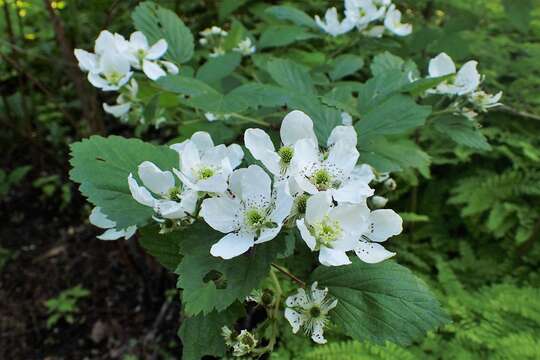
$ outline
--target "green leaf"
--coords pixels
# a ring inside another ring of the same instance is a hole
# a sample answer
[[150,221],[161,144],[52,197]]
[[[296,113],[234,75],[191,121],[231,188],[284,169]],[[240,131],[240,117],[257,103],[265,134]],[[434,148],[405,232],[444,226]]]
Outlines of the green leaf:
[[221,0],[218,6],[218,11],[219,19],[222,20],[226,19],[230,15],[239,8],[244,5],[247,1],[248,0]]
[[192,78],[179,75],[170,75],[163,77],[159,78],[156,82],[161,89],[175,93],[192,96],[195,96],[207,94],[218,94],[218,92],[214,89],[202,81]]
[[374,77],[394,70],[402,71],[404,63],[405,63],[403,59],[390,53],[386,51],[382,53],[375,56],[370,66],[370,69]]
[[151,45],[161,39],[167,40],[168,47],[165,58],[173,62],[180,64],[184,63],[190,60],[193,55],[194,47],[193,35],[183,22],[173,11],[163,8],[155,3],[150,1],[146,1],[137,6],[131,15],[136,29],[143,32],[148,39]]
[[451,77],[453,75],[449,75],[445,76],[432,78],[425,78],[419,79],[404,86],[399,90],[405,93],[409,93],[414,96],[417,96],[422,94],[427,90],[435,87],[439,84]]
[[411,212],[400,212],[399,214],[403,221],[406,222],[429,222],[430,218],[426,215],[419,214]]
[[206,355],[211,356],[222,357],[226,352],[226,348],[224,340],[221,334],[221,328],[224,326],[232,327],[234,321],[243,315],[243,309],[239,306],[233,305],[223,312],[219,312],[214,311],[207,315],[200,315],[184,318],[181,326],[177,334],[182,340],[183,347],[182,360],[200,360]]
[[475,127],[474,123],[466,118],[461,116],[448,115],[434,118],[432,123],[435,130],[449,137],[458,144],[481,150],[490,150],[491,147],[484,136],[479,129]]
[[393,139],[389,140],[384,137],[381,136],[364,139],[358,143],[358,148],[362,161],[368,163],[381,172],[392,172],[402,170],[408,168],[418,168],[424,176],[429,177],[429,171],[430,157],[420,149],[418,145],[409,139],[403,138]]
[[503,5],[511,24],[517,29],[522,32],[527,32],[529,28],[530,20],[531,22],[531,13],[533,9],[533,0],[503,0]]
[[349,75],[353,74],[363,67],[364,63],[362,57],[356,55],[348,54],[343,54],[334,59],[330,65],[331,69],[329,73],[330,78],[334,81],[342,78]]
[[140,230],[139,243],[144,250],[158,261],[162,265],[169,270],[173,271],[176,269],[182,258],[180,251],[180,243],[181,239],[173,233],[159,234],[159,227],[155,226],[149,226]]
[[210,83],[218,81],[231,74],[240,64],[242,56],[237,52],[230,52],[224,55],[210,59],[198,69],[196,78],[207,83]]
[[367,340],[380,344],[389,341],[402,345],[407,345],[427,332],[448,323],[447,315],[442,311],[438,302],[420,279],[416,278],[408,269],[391,261],[387,261],[377,264],[366,264],[354,258],[351,265],[336,267],[319,266],[313,274],[311,280],[318,281],[321,287],[328,287],[330,295],[338,300],[337,306],[331,313],[334,323],[341,327],[350,336],[358,340]]
[[162,169],[169,169],[178,166],[178,154],[173,150],[165,146],[158,146],[143,142],[138,139],[128,139],[117,136],[111,136],[106,138],[99,136],[93,136],[80,142],[72,143],[71,148],[71,158],[70,163],[72,167],[70,174],[71,180],[80,184],[80,192],[93,204],[102,208],[102,212],[111,220],[116,222],[119,229],[124,229],[132,225],[142,226],[146,224],[153,214],[153,210],[136,202],[132,197],[128,185],[127,177],[132,172],[136,177],[138,165],[144,161],[149,161],[153,162]]
[[298,26],[280,25],[267,27],[261,35],[258,45],[259,48],[262,49],[273,47],[279,47],[283,46],[288,45],[297,41],[305,40],[318,37],[319,36],[307,31],[303,28]]
[[236,88],[229,93],[229,94],[245,100],[246,105],[252,108],[257,108],[258,106],[271,107],[275,107],[285,105],[289,96],[283,89],[277,86],[257,83],[247,83]]
[[311,16],[300,10],[291,6],[271,6],[264,11],[271,15],[280,20],[284,20],[289,21],[297,25],[309,27],[313,29],[318,29],[317,25]]
[[174,233],[181,238],[181,253],[185,256],[175,272],[179,275],[178,287],[183,289],[182,298],[186,313],[193,315],[201,313],[208,314],[214,310],[221,311],[227,308],[237,299],[242,299],[250,293],[268,274],[271,262],[277,257],[277,253],[283,248],[283,242],[280,237],[266,243],[257,245],[247,253],[228,260],[212,256],[210,252],[210,247],[225,235],[215,231],[203,223],[193,225],[181,232]]
[[373,77],[365,83],[358,87],[358,110],[362,113],[366,113],[378,105],[392,95],[400,91],[403,87],[405,85],[409,83],[407,75],[400,71],[390,71]]
[[313,82],[306,67],[298,64],[290,60],[282,59],[273,59],[267,63],[266,69],[274,81],[285,88],[296,91],[300,94],[315,94]]
[[196,96],[189,99],[183,100],[181,102],[189,106],[208,112],[219,114],[227,114],[235,112],[239,112],[247,108],[246,100],[241,98],[234,94],[229,94],[225,95],[218,93],[210,93]]
[[356,129],[359,135],[360,142],[361,141],[375,135],[400,134],[424,124],[431,111],[431,106],[419,106],[411,97],[399,94],[394,94],[378,104],[362,115],[361,120],[355,124]]

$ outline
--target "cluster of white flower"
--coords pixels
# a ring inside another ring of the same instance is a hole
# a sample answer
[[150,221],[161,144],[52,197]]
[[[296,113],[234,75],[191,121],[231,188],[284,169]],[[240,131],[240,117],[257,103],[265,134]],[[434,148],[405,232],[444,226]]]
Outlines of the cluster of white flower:
[[[163,224],[163,231],[191,222],[199,215],[214,229],[225,234],[211,249],[211,255],[229,259],[242,254],[255,245],[275,239],[284,225],[297,226],[308,247],[313,251],[319,251],[320,264],[334,266],[349,264],[348,251],[354,251],[361,260],[370,263],[379,262],[394,255],[379,244],[402,231],[402,221],[398,214],[388,209],[369,210],[366,199],[375,193],[369,185],[375,176],[368,165],[356,165],[359,155],[356,149],[356,132],[352,126],[337,126],[332,132],[324,150],[320,149],[313,128],[313,121],[301,111],[291,111],[283,120],[280,132],[282,144],[277,151],[267,133],[260,129],[247,129],[244,136],[245,144],[255,159],[259,160],[268,172],[256,165],[235,170],[242,161],[243,153],[239,145],[215,145],[207,132],[198,132],[182,143],[170,146],[180,154],[180,168],[163,171],[148,160],[139,165],[138,176],[143,186],[130,174],[128,180],[131,193],[136,201],[154,209],[156,220]],[[197,205],[202,198],[199,212]]]
[[462,100],[471,105],[473,109],[462,105],[459,100],[453,105],[460,114],[464,115],[470,119],[476,118],[477,112],[485,112],[491,108],[501,105],[500,100],[502,96],[502,92],[492,95],[478,88],[483,80],[477,69],[478,62],[473,59],[463,64],[458,71],[454,62],[447,54],[443,52],[430,60],[428,69],[429,77],[436,77],[449,76],[449,78],[441,83],[434,89],[428,90],[428,93],[445,95],[457,97]]
[[316,23],[326,32],[334,37],[349,32],[355,27],[364,35],[370,37],[382,37],[386,29],[392,34],[399,36],[408,36],[412,31],[412,25],[401,22],[401,13],[390,0],[345,0],[344,5],[345,9],[344,14],[344,18],[341,22],[338,17],[337,9],[334,6],[326,11],[324,22],[319,16],[315,16]]
[[258,341],[254,335],[250,332],[244,329],[238,334],[236,333],[228,327],[226,326],[221,328],[223,338],[225,339],[225,343],[228,347],[232,349],[232,353],[234,357],[243,357],[249,354],[257,347]]
[[[201,37],[199,40],[199,45],[206,46],[212,49],[209,56],[212,57],[218,57],[223,55],[227,52],[224,47],[224,39],[228,34],[228,32],[217,26],[213,26],[200,32]],[[256,52],[256,48],[249,37],[247,37],[239,42],[232,50],[241,54],[245,56],[248,56]]]

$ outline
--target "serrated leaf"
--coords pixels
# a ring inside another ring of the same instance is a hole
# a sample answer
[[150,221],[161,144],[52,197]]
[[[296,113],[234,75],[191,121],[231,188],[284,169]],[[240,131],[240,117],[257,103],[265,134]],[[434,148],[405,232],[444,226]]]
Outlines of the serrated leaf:
[[159,226],[149,226],[140,230],[139,243],[144,250],[158,261],[163,266],[172,272],[176,269],[182,258],[180,251],[180,243],[181,239],[173,233],[159,234]]
[[164,8],[151,1],[146,1],[137,6],[131,15],[136,29],[144,33],[148,39],[151,45],[161,39],[166,39],[168,46],[165,58],[173,62],[180,64],[184,63],[190,60],[193,55],[194,47],[193,35],[180,18],[172,11]]
[[245,100],[246,105],[252,108],[257,108],[258,106],[271,107],[283,106],[287,101],[288,97],[287,93],[281,88],[277,86],[257,83],[247,83],[236,88],[229,93],[229,94]]
[[274,81],[283,87],[291,90],[298,91],[299,94],[314,94],[315,92],[312,80],[307,68],[290,60],[284,59],[273,59],[267,63],[266,69]]
[[283,46],[288,45],[297,41],[305,40],[318,37],[319,36],[309,32],[305,29],[301,27],[297,26],[281,25],[267,27],[262,33],[258,44],[260,49],[268,48],[273,47],[279,47]]
[[353,259],[351,265],[336,267],[319,266],[312,275],[311,280],[319,282],[320,287],[328,287],[330,295],[338,300],[337,306],[331,313],[334,323],[341,327],[350,336],[358,340],[368,340],[379,344],[389,341],[402,345],[407,345],[427,332],[448,323],[448,317],[442,310],[438,302],[421,280],[417,278],[406,268],[391,261],[387,261],[377,264],[366,264],[357,259]]
[[219,19],[221,20],[225,19],[236,10],[242,6],[248,1],[246,0],[221,0],[218,6],[218,11]]
[[217,91],[202,81],[189,77],[178,75],[169,75],[164,77],[159,78],[156,82],[161,89],[175,93],[192,96],[195,96],[207,94],[219,94]]
[[407,75],[400,71],[389,71],[372,78],[365,83],[358,87],[358,110],[362,113],[366,113],[386,99],[390,96],[400,91],[404,85],[408,84],[409,82]]
[[117,136],[111,136],[106,138],[99,136],[93,136],[80,142],[72,143],[70,165],[71,163],[70,179],[80,184],[79,190],[93,205],[101,207],[102,211],[111,220],[117,222],[117,228],[124,229],[132,225],[142,226],[146,224],[153,214],[153,210],[136,202],[132,197],[128,185],[127,177],[132,172],[136,177],[138,165],[144,161],[149,161],[153,162],[162,169],[170,169],[178,166],[178,154],[173,150],[165,146],[158,146],[143,142],[138,139],[128,139]]
[[374,77],[375,76],[381,75],[390,71],[396,71],[394,70],[402,71],[404,63],[405,63],[403,59],[390,53],[386,51],[382,53],[375,56],[370,66],[370,69]]
[[242,56],[237,52],[230,52],[218,57],[211,58],[198,69],[196,78],[207,83],[210,83],[218,81],[231,74],[240,64]]
[[362,57],[356,55],[348,54],[343,54],[334,59],[330,65],[331,69],[329,73],[330,78],[334,81],[342,78],[349,75],[353,74],[363,67],[364,62]]
[[266,9],[265,12],[271,15],[280,20],[284,20],[289,21],[297,25],[309,27],[313,29],[319,29],[313,18],[308,15],[304,12],[296,8],[289,6],[283,5],[285,6],[272,6]]
[[181,102],[189,106],[208,112],[220,114],[226,114],[243,111],[248,107],[245,100],[234,94],[228,94],[224,95],[219,93],[210,93],[196,96],[189,99],[180,100]]
[[471,121],[464,117],[450,115],[433,118],[432,124],[435,129],[442,134],[447,136],[458,144],[481,150],[490,150],[491,147],[482,133],[474,125]]
[[[283,245],[281,241],[277,238],[266,243],[257,245],[246,254],[227,260],[217,257],[213,257],[210,253],[210,247],[225,235],[215,231],[204,224],[195,224],[176,235],[182,237],[181,246],[181,253],[185,256],[175,272],[179,275],[178,287],[183,289],[182,300],[187,314],[194,315],[201,313],[208,314],[214,310],[221,311],[227,308],[237,299],[242,299],[250,293],[268,274],[271,262],[276,258]],[[220,275],[218,279],[208,280],[207,276],[212,273]]]
[[205,355],[221,357],[226,353],[226,347],[220,330],[224,326],[232,327],[233,323],[243,314],[243,309],[239,306],[233,305],[226,310],[219,313],[215,311],[205,316],[201,314],[196,316],[183,319],[182,324],[177,334],[181,338],[183,346],[182,360],[201,360]]

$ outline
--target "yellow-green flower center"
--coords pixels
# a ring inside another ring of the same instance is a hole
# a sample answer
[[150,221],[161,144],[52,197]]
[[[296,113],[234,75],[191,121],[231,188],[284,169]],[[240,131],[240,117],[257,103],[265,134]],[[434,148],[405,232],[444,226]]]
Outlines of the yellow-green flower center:
[[278,154],[280,156],[282,163],[288,165],[291,161],[293,157],[294,153],[294,151],[292,147],[288,146],[284,146],[279,149]]
[[342,230],[340,225],[338,221],[332,220],[326,216],[321,222],[312,226],[312,234],[315,237],[320,246],[321,245],[332,248],[332,242],[339,238],[342,234]]
[[320,307],[316,306],[314,306],[309,309],[309,311],[310,317],[314,318],[318,318],[322,313]]
[[319,191],[323,191],[328,189],[331,188],[332,184],[332,175],[325,169],[320,169],[316,171],[315,172],[311,178],[312,182],[317,188]]
[[136,53],[137,58],[141,61],[143,61],[147,54],[145,50],[143,49],[138,49]]
[[215,173],[214,169],[213,169],[209,167],[204,167],[200,169],[199,168],[197,175],[198,179],[200,180],[204,180],[209,178],[213,176]]
[[251,209],[247,211],[246,210],[245,216],[246,224],[253,229],[257,229],[261,228],[264,224],[265,220],[265,216],[262,214],[260,210],[256,209]]
[[306,210],[307,202],[309,195],[307,194],[301,194],[303,195],[299,195],[295,200],[296,204],[296,209],[298,214],[304,214]]
[[181,196],[181,189],[178,187],[174,187],[169,190],[168,197],[171,200],[180,200]]
[[123,74],[116,71],[111,72],[104,75],[106,79],[110,84],[117,85],[123,77]]

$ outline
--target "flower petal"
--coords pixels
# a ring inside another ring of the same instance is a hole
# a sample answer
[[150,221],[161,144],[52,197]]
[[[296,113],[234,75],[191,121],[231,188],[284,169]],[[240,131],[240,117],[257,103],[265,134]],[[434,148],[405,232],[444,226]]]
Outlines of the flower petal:
[[116,240],[125,236],[126,236],[126,232],[123,230],[116,230],[118,229],[111,228],[106,231],[97,237],[98,239],[103,240]]
[[262,207],[266,208],[271,202],[271,180],[267,173],[258,165],[250,165],[244,173],[241,184],[241,194],[243,202],[249,207],[256,207],[260,208]]
[[365,201],[366,198],[372,196],[374,193],[374,189],[370,188],[365,182],[357,180],[349,180],[343,185],[338,189],[332,190],[332,195],[334,199],[338,202],[343,202],[355,204],[359,204]]
[[330,209],[328,216],[332,219],[339,222],[342,229],[348,233],[356,235],[360,235],[368,230],[370,210],[365,203],[359,205],[347,204],[340,204],[336,207]]
[[352,264],[349,258],[344,251],[339,250],[335,249],[332,249],[322,246],[319,253],[319,261],[322,265],[327,266],[339,266],[343,265]]
[[198,131],[194,133],[193,134],[190,139],[195,145],[200,152],[203,152],[213,147],[214,147],[214,143],[209,133],[207,132],[202,131]]
[[263,243],[271,240],[275,238],[279,233],[283,225],[279,224],[277,225],[279,226],[272,228],[267,228],[263,229],[255,242],[255,244]]
[[96,55],[87,51],[80,49],[75,49],[74,54],[78,61],[80,69],[84,71],[90,72],[94,72],[98,71],[98,68],[97,63],[98,65],[97,57]]
[[430,77],[439,77],[447,75],[456,73],[456,69],[455,65],[453,61],[446,53],[443,52],[430,60],[428,68],[428,72]]
[[365,241],[360,241],[356,249],[354,250],[359,259],[367,263],[372,264],[381,262],[395,255],[395,253],[387,250],[381,245],[377,243],[373,243]]
[[154,207],[156,201],[147,189],[138,185],[137,181],[133,177],[131,172],[128,177],[128,182],[129,188],[133,198],[138,202],[143,205],[151,207]]
[[173,174],[169,171],[163,171],[153,163],[149,161],[145,161],[138,166],[138,174],[144,186],[154,193],[163,196],[167,195],[171,189],[175,187],[175,182]]
[[324,162],[334,167],[337,167],[343,175],[341,176],[347,177],[350,175],[355,166],[357,162],[359,157],[359,153],[355,146],[351,146],[351,144],[346,141],[339,141],[331,147],[329,152],[328,157]]
[[135,31],[137,32],[133,32],[130,36],[130,43],[134,48],[139,49],[147,50],[149,46],[148,41],[145,35],[140,31]]
[[456,76],[454,84],[460,88],[458,95],[463,95],[471,93],[476,90],[480,83],[481,77],[477,70],[478,62],[473,60],[467,62],[461,67]]
[[225,197],[206,198],[202,203],[199,215],[204,219],[206,223],[214,229],[223,233],[227,233],[238,230],[240,227],[240,222],[244,219],[240,219],[240,204],[238,200]]
[[211,247],[210,251],[211,255],[225,259],[230,259],[237,256],[242,254],[249,250],[254,244],[254,239],[253,234],[244,233],[243,231],[239,233],[230,233],[222,238],[215,244]]
[[181,171],[185,174],[189,174],[189,177],[195,177],[195,172],[197,168],[201,162],[199,150],[193,141],[188,141],[184,146],[182,151],[180,155],[181,167]]
[[160,58],[166,53],[168,46],[168,45],[165,39],[161,39],[155,43],[148,51],[145,58],[149,60],[156,60]]
[[371,212],[369,219],[371,226],[370,232],[368,235],[371,241],[382,242],[393,236],[400,234],[402,231],[402,220],[400,216],[394,211],[390,209],[379,209]]
[[188,213],[193,215],[195,212],[197,204],[198,199],[198,195],[197,191],[191,190],[187,190],[183,192],[182,191],[180,204],[183,209]]
[[91,224],[99,228],[103,229],[107,229],[112,228],[116,226],[116,222],[113,221],[107,218],[107,216],[102,212],[100,207],[94,207],[89,217],[89,220]]
[[227,147],[227,157],[229,158],[230,164],[233,169],[239,166],[241,163],[243,159],[244,155],[244,153],[240,145],[236,144],[232,144],[228,146]]
[[329,212],[331,204],[331,197],[329,192],[320,192],[308,198],[306,205],[306,213],[305,218],[307,223],[311,225],[320,222],[327,213]]
[[132,103],[128,102],[127,103],[115,105],[108,105],[107,103],[103,103],[103,107],[104,111],[114,116],[115,117],[119,118],[129,112]]
[[281,125],[280,132],[282,143],[287,146],[294,145],[298,140],[307,138],[313,140],[317,145],[317,139],[313,129],[313,121],[308,115],[303,112],[298,110],[294,110],[287,114],[284,118]]
[[375,176],[373,170],[370,166],[366,164],[362,164],[362,165],[355,166],[355,167],[351,173],[351,179],[358,180],[362,181],[367,184],[374,180]]
[[309,300],[304,289],[300,287],[297,291],[297,293],[290,296],[286,299],[285,303],[287,307],[304,307],[309,304]]
[[167,61],[160,61],[159,63],[163,66],[164,66],[167,72],[174,75],[179,73],[179,68],[174,63]]
[[279,181],[274,186],[275,195],[274,204],[274,208],[270,216],[270,219],[280,225],[290,214],[294,200],[289,192],[288,185],[288,181]]
[[347,145],[355,148],[357,144],[357,134],[353,126],[347,126],[341,125],[335,127],[332,131],[327,141],[327,146],[329,147],[333,145],[339,141],[344,141]]
[[111,51],[111,49],[115,50],[115,39],[114,35],[110,32],[106,30],[102,30],[104,31],[101,31],[96,40],[94,50],[96,54],[100,55],[104,53],[106,51]]
[[144,60],[143,63],[143,71],[147,77],[154,81],[161,77],[166,75],[166,72],[157,64],[148,60]]
[[317,320],[313,322],[312,327],[311,337],[313,341],[319,344],[324,344],[328,341],[324,338],[323,334],[324,330],[324,322],[320,321],[321,320]]
[[316,244],[316,240],[311,234],[306,226],[304,218],[301,219],[297,220],[296,221],[296,225],[300,232],[302,238],[306,244],[312,251],[315,250]]
[[244,134],[244,143],[255,159],[261,161],[266,168],[274,175],[280,175],[280,156],[276,153],[275,148],[270,138],[267,133],[260,129],[247,129]]
[[290,308],[286,308],[284,314],[285,318],[287,319],[290,324],[292,328],[292,332],[296,334],[297,333],[304,322],[304,320],[300,313]]

